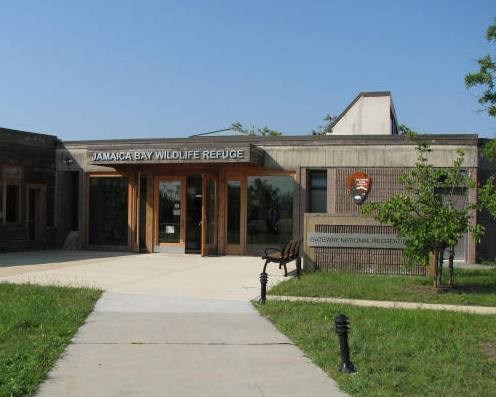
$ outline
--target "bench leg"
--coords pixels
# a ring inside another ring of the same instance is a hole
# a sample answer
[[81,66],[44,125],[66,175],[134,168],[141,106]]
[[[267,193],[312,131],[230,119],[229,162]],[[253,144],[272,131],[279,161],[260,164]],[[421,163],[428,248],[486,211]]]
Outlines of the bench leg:
[[287,267],[286,263],[281,264],[284,266],[284,276],[287,277]]
[[263,272],[261,273],[266,273],[266,269],[267,265],[270,261],[268,258],[265,262],[263,269]]

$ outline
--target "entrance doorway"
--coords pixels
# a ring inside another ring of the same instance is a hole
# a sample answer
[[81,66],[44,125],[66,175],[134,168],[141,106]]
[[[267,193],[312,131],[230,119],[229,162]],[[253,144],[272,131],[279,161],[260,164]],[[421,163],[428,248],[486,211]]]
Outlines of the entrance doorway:
[[156,238],[155,236],[154,252],[199,253],[203,255],[217,254],[217,182],[216,177],[204,174],[202,175],[157,177],[155,207],[156,211],[155,222]]
[[186,206],[187,210],[186,233],[186,253],[200,253],[201,247],[202,211],[202,176],[191,176],[187,178],[187,204]]

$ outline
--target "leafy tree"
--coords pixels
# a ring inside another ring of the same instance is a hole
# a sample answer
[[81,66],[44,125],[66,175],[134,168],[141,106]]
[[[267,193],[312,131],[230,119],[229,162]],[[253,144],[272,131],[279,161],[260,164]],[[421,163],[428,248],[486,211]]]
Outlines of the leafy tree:
[[[396,195],[383,202],[366,204],[363,208],[363,213],[372,215],[381,222],[392,225],[400,237],[405,238],[404,256],[409,264],[425,264],[430,253],[434,254],[435,260],[435,278],[434,283],[437,288],[441,285],[443,260],[445,251],[449,248],[449,285],[452,286],[454,281],[453,270],[454,247],[466,232],[471,232],[474,239],[478,239],[484,234],[484,228],[480,225],[472,225],[470,221],[470,215],[472,211],[487,208],[496,217],[496,196],[494,186],[487,183],[480,191],[479,197],[476,203],[468,203],[467,196],[469,188],[474,188],[476,184],[463,168],[464,151],[460,150],[451,168],[442,169],[433,167],[428,161],[428,156],[431,150],[427,144],[421,143],[417,146],[418,158],[415,168],[405,173],[400,179],[405,188],[404,192]],[[455,201],[459,201],[461,195],[464,201],[461,206],[455,205]]]
[[[496,117],[496,90],[495,86],[496,76],[496,56],[492,56],[488,54],[478,59],[479,71],[472,73],[468,73],[465,77],[465,84],[468,89],[475,87],[480,87],[482,91],[478,101],[484,108],[488,112],[489,116]],[[493,217],[496,217],[496,198],[494,194],[494,183],[495,179],[492,175],[479,189],[479,199],[484,203],[485,207]],[[496,139],[492,139],[482,147],[482,156],[491,161],[496,161]],[[489,26],[486,32],[486,39],[491,43],[496,43],[496,18],[493,24]]]
[[245,128],[240,122],[236,121],[231,124],[231,129],[238,132],[248,135],[255,136],[278,136],[282,135],[282,133],[276,130],[271,129],[266,126],[262,128],[257,128],[254,126],[249,127],[251,128]]
[[337,118],[337,116],[336,115],[326,114],[324,118],[323,119],[326,123],[323,125],[318,126],[316,130],[312,130],[312,135],[328,135],[332,133],[332,127]]
[[400,123],[398,126],[398,130],[399,134],[404,135],[411,136],[415,136],[416,134],[416,132],[415,131],[411,129],[405,124]]
[[[479,72],[470,73],[465,76],[465,84],[467,88],[480,87],[483,89],[482,93],[478,101],[488,113],[491,117],[496,117],[496,90],[495,86],[496,76],[496,59],[488,54],[477,60],[479,67]],[[495,22],[489,26],[486,32],[486,39],[491,43],[496,43],[496,18]]]

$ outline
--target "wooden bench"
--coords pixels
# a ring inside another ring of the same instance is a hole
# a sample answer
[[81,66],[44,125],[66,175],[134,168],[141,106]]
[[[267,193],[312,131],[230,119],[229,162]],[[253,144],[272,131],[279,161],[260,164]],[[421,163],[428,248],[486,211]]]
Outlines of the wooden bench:
[[261,258],[265,260],[263,271],[265,274],[268,263],[274,262],[279,264],[279,270],[283,265],[285,273],[284,276],[287,277],[287,264],[295,259],[297,262],[297,276],[299,276],[301,271],[301,259],[299,256],[299,250],[301,245],[302,239],[293,239],[283,244],[280,249],[274,248],[269,248],[265,249],[265,255]]

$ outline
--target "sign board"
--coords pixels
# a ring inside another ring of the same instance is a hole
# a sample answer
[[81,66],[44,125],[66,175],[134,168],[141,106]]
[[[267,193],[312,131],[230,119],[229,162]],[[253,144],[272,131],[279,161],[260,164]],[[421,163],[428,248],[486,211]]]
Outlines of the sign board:
[[88,150],[88,158],[91,164],[98,165],[131,164],[138,164],[149,163],[153,164],[172,163],[205,163],[228,162],[259,163],[263,160],[263,153],[260,149],[250,145],[245,145],[234,147],[214,147],[210,146],[202,147],[187,145],[181,147],[176,146],[166,147],[122,149],[117,149],[107,148],[99,150]]
[[345,182],[346,188],[351,195],[356,204],[360,204],[363,203],[367,195],[370,190],[371,184],[371,178],[363,172],[356,172],[351,175],[347,176]]
[[331,247],[354,248],[377,248],[398,249],[402,249],[405,247],[404,240],[393,234],[376,234],[354,233],[308,233],[307,238],[307,245],[310,247]]

